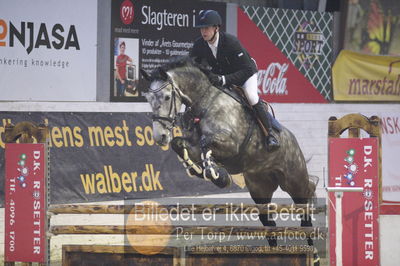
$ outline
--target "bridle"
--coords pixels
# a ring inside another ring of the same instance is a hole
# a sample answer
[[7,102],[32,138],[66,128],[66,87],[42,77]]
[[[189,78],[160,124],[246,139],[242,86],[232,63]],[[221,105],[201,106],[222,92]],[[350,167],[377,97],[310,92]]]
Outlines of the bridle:
[[160,123],[162,126],[168,130],[172,130],[173,127],[175,127],[177,118],[178,111],[176,98],[178,95],[181,99],[182,97],[182,93],[179,88],[175,86],[172,80],[169,79],[158,88],[153,90],[149,90],[149,92],[153,93],[157,93],[165,88],[170,84],[172,88],[170,105],[169,110],[168,116],[164,116],[152,115],[152,121]]

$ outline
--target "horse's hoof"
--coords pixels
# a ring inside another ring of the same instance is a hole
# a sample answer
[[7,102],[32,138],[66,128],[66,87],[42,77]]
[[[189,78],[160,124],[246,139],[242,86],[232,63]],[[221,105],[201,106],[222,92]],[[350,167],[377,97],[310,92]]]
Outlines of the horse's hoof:
[[181,137],[175,137],[171,140],[170,144],[172,149],[182,158],[183,158],[183,149],[184,147],[183,142],[184,144],[184,139]]
[[277,247],[277,241],[276,237],[269,237],[267,238],[268,242],[268,243],[270,247]]
[[212,182],[220,188],[224,188],[229,187],[232,183],[232,179],[228,172],[224,169],[219,168],[219,174],[218,172],[219,177],[216,179],[211,179]]
[[318,252],[316,248],[314,248],[313,259],[313,265],[316,266],[320,266],[320,258],[318,254]]
[[215,180],[217,180],[219,177],[219,175],[212,166],[208,166],[204,168],[203,174],[203,178],[208,181]]

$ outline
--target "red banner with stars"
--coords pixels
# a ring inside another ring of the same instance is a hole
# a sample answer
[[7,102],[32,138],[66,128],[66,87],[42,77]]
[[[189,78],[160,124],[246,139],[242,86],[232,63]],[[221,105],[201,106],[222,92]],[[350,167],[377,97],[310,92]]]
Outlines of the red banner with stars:
[[[366,138],[362,139],[352,138],[331,138],[329,141],[329,187],[362,187],[364,192],[344,192],[342,199],[342,243],[343,265],[379,265],[379,226],[378,222],[379,216],[379,181],[378,138]],[[330,193],[329,198],[329,220],[330,242],[330,261],[331,265],[336,265],[336,227],[335,223],[336,207],[335,193]]]
[[6,144],[5,157],[5,179],[5,261],[10,262],[38,262],[42,263],[46,262],[47,257],[46,250],[47,241],[46,236],[46,184],[47,152],[45,148],[45,144]]

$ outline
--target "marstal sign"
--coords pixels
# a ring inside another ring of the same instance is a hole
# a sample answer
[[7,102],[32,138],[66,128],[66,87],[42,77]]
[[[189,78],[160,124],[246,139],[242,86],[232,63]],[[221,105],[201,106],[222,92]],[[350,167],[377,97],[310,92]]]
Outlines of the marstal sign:
[[398,75],[396,80],[392,79],[388,79],[386,75],[380,79],[369,79],[355,78],[349,80],[348,93],[350,95],[376,95],[374,96],[385,95],[400,96],[400,75]]
[[334,96],[335,100],[346,101],[400,101],[400,57],[382,56],[369,55],[343,50],[338,57],[333,68],[333,80]]

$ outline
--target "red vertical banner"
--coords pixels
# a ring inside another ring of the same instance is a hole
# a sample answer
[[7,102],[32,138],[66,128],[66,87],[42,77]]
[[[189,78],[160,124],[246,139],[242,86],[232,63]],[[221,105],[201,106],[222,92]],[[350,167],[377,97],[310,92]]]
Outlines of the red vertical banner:
[[46,199],[47,193],[46,187],[47,183],[46,175],[47,165],[47,151],[44,144],[20,144],[12,143],[5,146],[5,227],[5,261],[10,262],[18,261],[21,262],[39,262],[44,263],[47,259],[47,249],[46,226],[47,221],[46,212],[46,207],[47,203]]
[[[329,138],[329,187],[362,187],[364,192],[344,192],[342,200],[342,243],[343,265],[380,265],[379,252],[379,226],[378,222],[379,216],[379,147],[377,138],[366,138],[362,139],[354,138]],[[329,220],[330,242],[330,261],[331,265],[336,265],[336,227],[335,223],[336,207],[335,193],[329,193]]]

